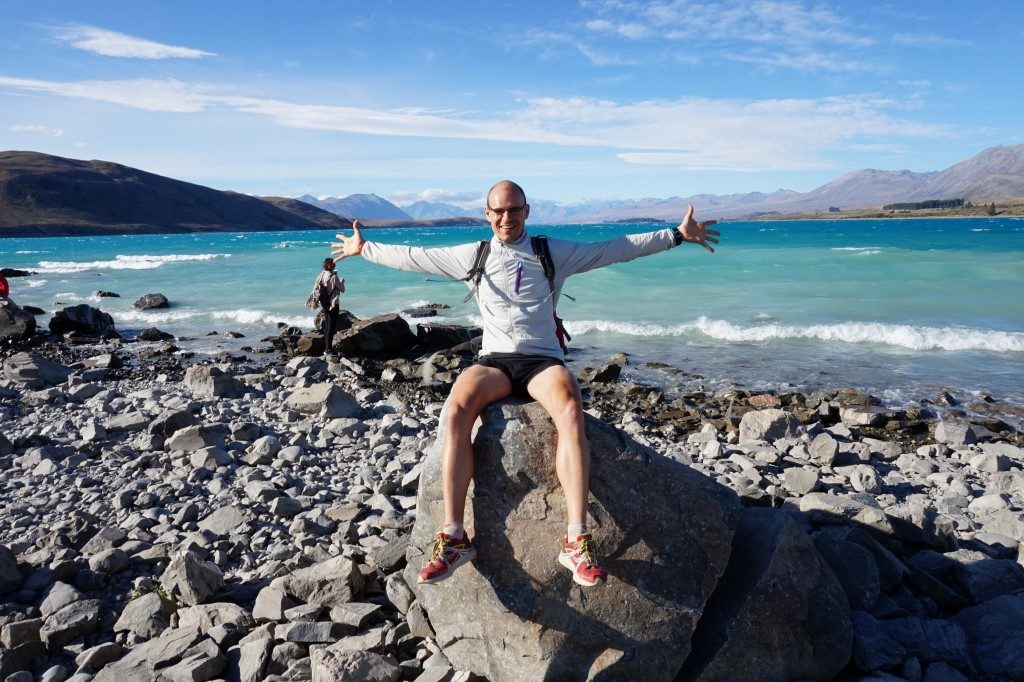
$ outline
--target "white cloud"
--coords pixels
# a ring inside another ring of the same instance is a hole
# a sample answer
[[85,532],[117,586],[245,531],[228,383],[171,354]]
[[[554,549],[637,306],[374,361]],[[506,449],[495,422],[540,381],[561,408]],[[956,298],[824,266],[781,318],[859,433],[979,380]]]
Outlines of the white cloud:
[[186,47],[169,45],[96,27],[82,25],[70,27],[61,31],[58,37],[73,47],[100,55],[116,57],[148,59],[152,60],[174,58],[183,58],[194,59],[216,55],[214,53]]
[[913,47],[962,47],[972,44],[968,41],[951,38],[936,34],[908,34],[901,33],[892,35],[892,42],[897,45]]
[[[203,84],[191,85],[174,80],[90,81],[75,83],[50,82],[0,76],[0,86],[102,101],[140,109],[180,113],[231,112],[261,116],[278,125],[293,128],[393,137],[418,137],[605,148],[615,151],[624,162],[738,170],[800,170],[826,166],[829,153],[857,144],[888,144],[912,138],[941,138],[953,135],[949,126],[900,118],[910,101],[859,95],[810,99],[773,99],[755,100],[690,98],[626,102],[580,98],[541,97],[520,101],[516,108],[501,112],[482,112],[472,115],[433,111],[415,107],[387,110],[303,103],[221,94],[218,88]],[[436,190],[435,200],[439,200],[444,190]]]
[[10,128],[11,131],[16,132],[24,132],[45,135],[57,138],[64,136],[65,132],[63,129],[47,127],[42,125],[31,124],[29,125],[15,125]]
[[481,207],[486,198],[481,191],[466,191],[437,188],[429,188],[421,191],[400,191],[389,194],[388,199],[394,203],[401,205],[407,205],[419,201],[425,201],[433,203],[446,203],[456,205],[463,208]]

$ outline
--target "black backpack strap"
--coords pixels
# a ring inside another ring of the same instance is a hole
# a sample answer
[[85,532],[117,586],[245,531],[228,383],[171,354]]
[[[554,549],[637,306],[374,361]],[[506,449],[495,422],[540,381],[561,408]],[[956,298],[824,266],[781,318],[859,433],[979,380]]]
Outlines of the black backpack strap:
[[479,242],[477,250],[474,259],[473,265],[463,280],[471,283],[469,292],[463,300],[463,302],[469,301],[475,294],[485,270],[486,262],[490,249],[490,240],[484,240]]
[[544,274],[549,283],[550,288],[553,293],[554,289],[555,268],[551,256],[548,242],[548,238],[545,235],[531,236],[531,246],[535,254],[538,258],[543,269]]

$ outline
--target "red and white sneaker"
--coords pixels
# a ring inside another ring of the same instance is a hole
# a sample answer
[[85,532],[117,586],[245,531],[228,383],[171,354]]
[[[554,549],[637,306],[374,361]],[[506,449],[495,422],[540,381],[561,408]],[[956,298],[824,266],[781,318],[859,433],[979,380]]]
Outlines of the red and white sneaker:
[[433,543],[430,559],[418,573],[418,584],[432,584],[440,582],[451,576],[456,569],[476,557],[476,550],[466,535],[458,540],[439,531]]
[[566,568],[573,572],[573,579],[577,584],[588,587],[593,586],[600,582],[606,582],[608,574],[606,570],[597,565],[593,557],[591,545],[592,537],[587,533],[579,536],[574,542],[570,542],[567,537],[563,541],[563,547],[558,558],[559,562]]

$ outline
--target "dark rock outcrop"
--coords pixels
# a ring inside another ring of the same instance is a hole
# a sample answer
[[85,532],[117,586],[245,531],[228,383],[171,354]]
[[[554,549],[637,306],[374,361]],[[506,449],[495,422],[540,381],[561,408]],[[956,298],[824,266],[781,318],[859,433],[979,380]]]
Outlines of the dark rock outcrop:
[[85,304],[69,307],[56,312],[49,322],[50,333],[61,335],[71,332],[77,332],[97,335],[115,331],[115,327],[113,319],[110,315],[96,308]]
[[166,296],[160,293],[150,293],[139,298],[133,305],[137,309],[141,310],[160,309],[170,307],[170,303]]
[[33,314],[8,300],[0,305],[0,340],[8,339],[19,340],[25,340],[35,333],[36,323]]
[[350,329],[342,331],[335,335],[333,341],[333,350],[347,357],[369,356],[374,357],[390,357],[404,354],[415,346],[416,340],[407,323],[397,312],[358,321]]

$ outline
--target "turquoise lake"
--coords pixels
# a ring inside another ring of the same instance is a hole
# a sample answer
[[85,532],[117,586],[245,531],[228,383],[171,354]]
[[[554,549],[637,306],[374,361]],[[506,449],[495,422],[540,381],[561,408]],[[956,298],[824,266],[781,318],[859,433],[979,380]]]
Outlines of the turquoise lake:
[[[573,338],[570,362],[577,371],[621,350],[631,355],[630,376],[670,387],[677,383],[714,390],[733,385],[759,389],[855,387],[872,392],[893,405],[935,396],[942,389],[966,398],[980,391],[1024,406],[1024,219],[1018,218],[727,222],[716,255],[689,244],[651,257],[575,276],[563,290],[577,300],[562,299],[559,309]],[[110,313],[124,334],[152,326],[195,339],[178,345],[200,353],[258,344],[258,338],[275,333],[277,321],[310,328],[313,316],[302,306],[334,236],[331,231],[26,239],[0,239],[0,266],[34,270],[35,276],[10,279],[13,300],[47,309],[86,302]],[[440,321],[471,323],[477,320],[474,303],[462,304],[464,283],[424,281],[424,276],[393,271],[353,258],[338,265],[348,287],[342,305],[361,318],[432,302],[452,305]],[[488,227],[369,229],[363,234],[370,240],[432,247],[488,238]],[[654,228],[647,225],[529,225],[530,233],[591,242]],[[139,312],[131,306],[140,295],[163,292],[174,305],[166,311]],[[662,362],[682,370],[691,377],[644,368],[645,362]],[[206,334],[238,330],[248,338],[236,340]],[[97,290],[116,291],[122,298],[96,298]]]

